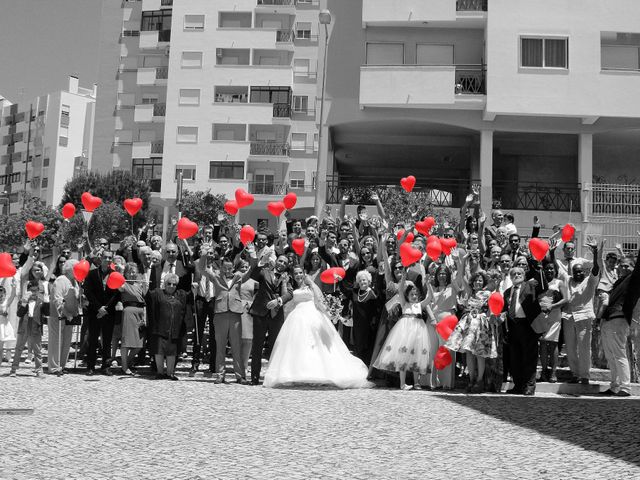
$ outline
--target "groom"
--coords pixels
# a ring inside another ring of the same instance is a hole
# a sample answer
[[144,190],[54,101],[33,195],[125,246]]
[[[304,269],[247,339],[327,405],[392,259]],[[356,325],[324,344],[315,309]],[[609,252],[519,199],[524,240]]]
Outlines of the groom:
[[260,376],[262,353],[265,337],[268,331],[268,345],[270,352],[273,348],[275,341],[284,322],[283,305],[292,299],[292,289],[286,272],[289,266],[289,262],[287,256],[281,255],[275,260],[275,267],[271,262],[254,270],[250,277],[258,282],[259,287],[249,312],[253,317],[253,340],[251,352],[251,385],[258,385]]

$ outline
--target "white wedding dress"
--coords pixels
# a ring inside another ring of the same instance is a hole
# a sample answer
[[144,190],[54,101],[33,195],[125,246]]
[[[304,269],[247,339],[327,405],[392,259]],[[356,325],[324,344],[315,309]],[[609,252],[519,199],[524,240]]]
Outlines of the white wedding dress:
[[264,386],[271,388],[304,384],[333,386],[340,388],[367,388],[374,385],[367,381],[368,369],[362,361],[351,354],[328,317],[315,306],[314,299],[314,292],[307,287],[293,291],[293,310],[288,314],[275,342],[264,379]]

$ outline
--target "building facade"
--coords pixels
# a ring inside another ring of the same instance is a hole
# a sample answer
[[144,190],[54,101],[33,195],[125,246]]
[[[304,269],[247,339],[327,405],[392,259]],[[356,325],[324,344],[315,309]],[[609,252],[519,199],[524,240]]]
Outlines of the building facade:
[[65,183],[77,173],[88,169],[91,158],[95,109],[96,86],[90,89],[80,87],[78,78],[70,76],[68,90],[52,93],[38,97],[29,102],[12,103],[1,101],[0,136],[2,143],[0,147],[0,203],[3,214],[17,213],[22,208],[25,195],[39,197],[49,205],[57,206],[61,200]]
[[433,192],[434,204],[458,209],[473,183],[480,184],[482,207],[486,213],[496,206],[515,213],[518,226],[530,226],[536,214],[546,228],[571,221],[578,225],[579,234],[589,234],[587,223],[611,224],[611,217],[620,217],[620,227],[601,226],[617,242],[638,241],[634,227],[640,218],[640,31],[640,4],[631,0],[585,0],[578,5],[570,0],[349,0],[327,0],[322,4],[333,14],[327,58],[326,104],[322,133],[319,182],[316,209],[326,203],[338,203],[344,194],[352,194],[352,203],[367,202],[367,198],[357,198],[355,186],[397,185],[399,178],[411,174],[417,176],[419,188]]

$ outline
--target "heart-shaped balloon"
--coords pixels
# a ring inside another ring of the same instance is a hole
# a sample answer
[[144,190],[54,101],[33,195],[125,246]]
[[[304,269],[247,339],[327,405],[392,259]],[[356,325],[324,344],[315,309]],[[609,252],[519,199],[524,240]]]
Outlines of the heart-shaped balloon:
[[442,246],[440,241],[438,237],[434,236],[429,236],[427,243],[426,251],[429,258],[434,261],[438,260],[442,252]]
[[230,215],[235,216],[237,213],[239,209],[238,204],[236,200],[229,200],[225,202],[224,207],[225,211]]
[[529,249],[531,253],[536,260],[541,261],[545,258],[546,255],[549,250],[549,245],[546,241],[539,238],[532,238],[529,242]]
[[457,243],[456,239],[452,238],[441,238],[443,239],[439,239],[441,245],[442,251],[446,256],[450,255],[452,249],[456,247]]
[[65,219],[69,219],[73,217],[75,215],[76,209],[75,205],[72,203],[67,203],[63,206],[62,210],[62,214]]
[[99,207],[102,203],[102,199],[98,197],[94,196],[88,192],[84,192],[81,197],[81,200],[84,207],[88,212],[92,212]]
[[125,199],[123,203],[125,209],[129,215],[133,217],[139,212],[143,205],[142,199],[135,197],[130,199]]
[[562,241],[566,243],[567,242],[571,241],[574,237],[575,233],[575,227],[571,224],[566,224],[563,228],[561,234]]
[[240,240],[242,244],[246,246],[246,244],[253,241],[255,237],[255,232],[254,228],[250,225],[246,225],[241,228],[240,233]]
[[434,217],[427,217],[420,221],[415,224],[416,230],[420,233],[426,236],[430,235],[431,230],[436,223]]
[[198,233],[199,228],[196,223],[191,221],[186,217],[182,217],[178,222],[177,225],[178,239],[187,239],[193,236]]
[[503,311],[504,303],[504,297],[500,292],[496,291],[491,294],[488,300],[488,305],[490,310],[493,315],[499,315]]
[[[406,237],[404,242],[408,243],[412,243],[415,237],[413,233],[411,232],[409,232]],[[402,229],[398,231],[397,235],[397,239],[398,241],[402,238],[405,233],[405,231],[406,230]]]
[[440,321],[436,325],[436,330],[443,340],[448,340],[451,334],[455,328],[458,322],[458,318],[454,315],[449,315],[445,317]]
[[43,224],[38,222],[32,221],[26,221],[25,228],[26,232],[29,239],[32,240],[36,238],[44,232],[45,228]]
[[90,263],[86,259],[82,259],[82,260],[75,264],[73,268],[73,273],[76,280],[80,282],[84,281],[88,275],[90,270]]
[[268,211],[273,215],[276,217],[278,217],[284,212],[286,208],[283,202],[279,201],[280,202],[269,202],[267,206]]
[[106,284],[109,289],[115,290],[123,286],[126,282],[124,276],[118,272],[113,272],[108,275]]
[[292,248],[297,255],[301,257],[303,255],[305,248],[305,240],[301,238],[297,238],[292,241]]
[[413,247],[411,243],[404,242],[400,247],[400,253],[401,261],[404,267],[408,267],[419,261],[422,257],[422,252],[419,250]]
[[8,253],[0,253],[0,278],[10,278],[15,275],[17,270],[12,260],[12,256]]
[[326,284],[333,284],[337,283],[345,278],[346,272],[343,268],[337,267],[332,267],[321,272],[320,277],[322,282]]
[[235,198],[239,209],[246,207],[250,205],[254,202],[254,196],[243,189],[238,187],[235,192]]
[[292,192],[289,192],[282,200],[287,210],[290,210],[294,208],[297,202],[297,197],[296,193]]
[[434,365],[437,370],[442,370],[452,363],[452,357],[448,349],[444,345],[439,347],[434,357]]
[[400,183],[403,188],[406,192],[411,192],[413,189],[416,183],[416,179],[414,176],[410,175],[411,176],[403,177],[400,182]]

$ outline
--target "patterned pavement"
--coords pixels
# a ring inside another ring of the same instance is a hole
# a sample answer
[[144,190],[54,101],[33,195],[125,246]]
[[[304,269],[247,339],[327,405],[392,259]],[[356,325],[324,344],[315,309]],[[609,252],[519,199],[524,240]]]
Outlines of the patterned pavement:
[[201,374],[191,379],[181,373],[181,381],[153,380],[149,377],[87,377],[81,374],[36,379],[23,368],[17,378],[9,378],[6,363],[0,370],[0,408],[34,408],[33,415],[0,415],[2,429],[0,479],[295,479],[498,478],[545,479],[640,478],[640,434],[640,399],[608,399],[540,394],[533,398],[502,395],[483,395],[383,389],[345,391],[322,389],[298,389],[276,390],[233,384],[215,385]]

